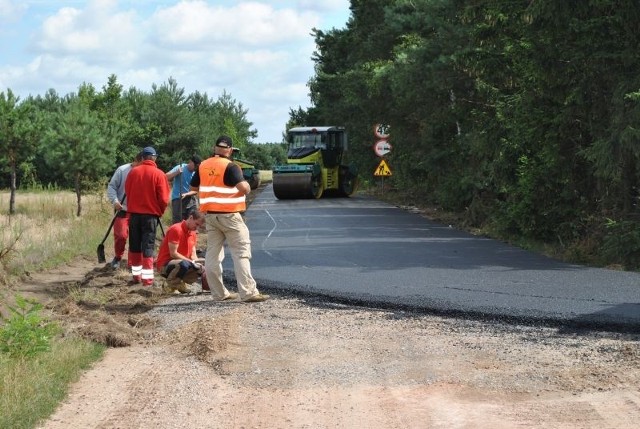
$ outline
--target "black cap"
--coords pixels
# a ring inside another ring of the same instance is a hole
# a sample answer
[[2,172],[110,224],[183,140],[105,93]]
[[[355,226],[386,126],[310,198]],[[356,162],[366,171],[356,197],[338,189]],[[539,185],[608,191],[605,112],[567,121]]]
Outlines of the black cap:
[[221,135],[216,141],[215,146],[223,148],[230,148],[233,146],[232,141],[232,140],[229,136]]

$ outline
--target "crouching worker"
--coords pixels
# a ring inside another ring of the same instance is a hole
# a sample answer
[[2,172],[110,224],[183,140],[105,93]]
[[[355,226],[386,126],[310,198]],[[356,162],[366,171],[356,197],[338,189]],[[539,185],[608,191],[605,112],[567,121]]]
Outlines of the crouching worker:
[[186,219],[173,225],[168,229],[160,247],[156,263],[157,270],[166,281],[163,287],[163,292],[173,294],[176,290],[182,293],[190,293],[189,285],[196,281],[203,272],[202,260],[197,258],[196,250],[197,240],[197,230],[204,225],[205,220],[203,214],[198,211],[192,211]]

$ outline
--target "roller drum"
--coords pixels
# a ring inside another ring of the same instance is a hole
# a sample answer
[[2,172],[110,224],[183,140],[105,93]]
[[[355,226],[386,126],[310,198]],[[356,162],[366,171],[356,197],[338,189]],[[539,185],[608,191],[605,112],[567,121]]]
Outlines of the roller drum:
[[[274,195],[279,199],[292,199],[315,198],[319,198],[317,180],[314,180],[312,173],[297,173],[290,172],[286,173],[273,174],[273,187]],[[322,194],[322,189],[320,185],[319,193]]]

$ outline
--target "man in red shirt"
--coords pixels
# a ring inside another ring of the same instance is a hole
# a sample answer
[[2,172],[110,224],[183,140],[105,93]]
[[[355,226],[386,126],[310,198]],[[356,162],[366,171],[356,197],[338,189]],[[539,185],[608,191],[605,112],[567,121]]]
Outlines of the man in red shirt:
[[187,219],[172,225],[168,230],[161,244],[156,262],[157,269],[167,281],[163,288],[164,293],[173,293],[177,290],[181,293],[191,293],[187,285],[193,283],[203,272],[202,260],[198,259],[196,252],[197,238],[197,230],[205,224],[205,217],[197,210],[191,211]]
[[153,286],[154,274],[153,268],[156,230],[160,219],[167,207],[169,199],[169,186],[164,172],[158,168],[155,162],[157,154],[153,147],[145,147],[142,151],[142,162],[128,174],[125,184],[125,192],[127,196],[127,211],[130,215],[129,232],[129,250],[128,257],[134,284],[142,282],[143,286]]

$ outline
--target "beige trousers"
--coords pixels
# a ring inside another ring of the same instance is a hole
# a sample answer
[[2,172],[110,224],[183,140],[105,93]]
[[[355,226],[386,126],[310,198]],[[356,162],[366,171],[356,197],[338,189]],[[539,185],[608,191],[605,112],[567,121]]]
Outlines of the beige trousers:
[[226,242],[233,260],[235,277],[237,282],[238,291],[241,301],[259,294],[256,283],[251,273],[250,261],[251,257],[251,244],[249,231],[240,213],[229,213],[227,214],[206,214],[207,248],[205,262],[205,269],[208,282],[213,299],[222,299],[228,296],[229,292],[223,284],[223,274],[222,262],[224,258],[224,243]]

